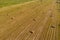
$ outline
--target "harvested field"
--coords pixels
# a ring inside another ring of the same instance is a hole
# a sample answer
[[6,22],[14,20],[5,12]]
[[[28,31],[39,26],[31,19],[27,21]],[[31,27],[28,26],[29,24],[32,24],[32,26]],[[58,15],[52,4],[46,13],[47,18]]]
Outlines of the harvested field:
[[58,40],[58,27],[57,26],[60,20],[59,21],[59,17],[57,13],[57,12],[56,8],[57,9],[56,5],[56,1],[54,0],[49,0],[51,1],[48,0],[47,2],[45,1],[42,2],[38,1],[33,1],[22,4],[19,4],[5,7],[1,8],[0,9],[0,40]]

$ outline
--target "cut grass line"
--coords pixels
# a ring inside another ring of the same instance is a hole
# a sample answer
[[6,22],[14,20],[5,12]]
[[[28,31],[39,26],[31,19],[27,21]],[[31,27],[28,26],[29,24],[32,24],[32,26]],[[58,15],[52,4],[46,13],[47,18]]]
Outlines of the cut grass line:
[[[40,33],[38,35],[36,35],[37,37],[35,38],[35,40],[38,40],[40,36],[41,37]],[[44,24],[44,28],[45,28],[45,24]],[[47,20],[49,17],[47,19],[45,18]],[[43,26],[40,26],[43,27]],[[44,32],[44,31],[41,31]],[[45,23],[45,22],[44,22]],[[44,30],[44,29],[43,30]],[[43,35],[43,34],[42,35]],[[42,39],[43,39],[43,38]]]
[[[30,28],[26,29],[27,30],[29,29],[30,30],[32,30],[33,27],[34,29],[35,25],[34,28],[33,25],[29,26],[31,27],[31,29]],[[38,18],[37,16],[35,19]],[[25,34],[26,32],[26,31],[24,32]],[[35,24],[37,24],[36,22]],[[41,16],[42,16],[42,15],[41,14]],[[24,37],[25,37],[25,36],[24,35]],[[21,39],[20,38],[20,40],[21,40]]]

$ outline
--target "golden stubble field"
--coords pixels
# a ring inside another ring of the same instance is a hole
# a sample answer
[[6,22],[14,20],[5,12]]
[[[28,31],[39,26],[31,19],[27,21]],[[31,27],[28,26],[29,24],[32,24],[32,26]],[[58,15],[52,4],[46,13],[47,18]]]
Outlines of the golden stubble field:
[[54,0],[53,1],[51,0],[46,2],[34,1],[28,2],[23,4],[19,4],[11,6],[0,8],[0,40],[58,40],[58,35],[57,31],[58,31],[57,25],[58,25],[57,19],[57,15],[55,14],[57,14],[56,7],[57,9],[56,5],[56,1]]

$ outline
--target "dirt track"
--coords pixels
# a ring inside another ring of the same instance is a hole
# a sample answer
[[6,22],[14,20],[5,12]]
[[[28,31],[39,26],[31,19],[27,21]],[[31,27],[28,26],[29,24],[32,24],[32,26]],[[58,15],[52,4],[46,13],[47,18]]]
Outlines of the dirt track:
[[[2,13],[2,14],[0,14],[0,15],[3,15],[3,16],[0,16],[0,17],[2,17],[2,19],[4,19],[6,15],[6,19],[5,20],[7,20],[8,21],[0,20],[2,22],[0,23],[1,25],[0,25],[0,38],[1,40],[57,40],[56,36],[57,36],[56,31],[58,29],[56,28],[56,22],[58,22],[56,21],[56,14],[55,14],[56,9],[55,8],[57,8],[55,7],[55,1],[52,2],[50,3],[49,3],[49,5],[40,5],[40,3],[38,3],[37,2],[35,3],[34,1],[33,4],[31,3],[31,4],[29,3],[29,4],[26,4],[26,6],[25,7],[22,7],[22,9],[20,11],[18,7],[18,11],[17,11],[14,9],[15,11],[10,12],[12,8],[10,9],[10,11],[7,10],[5,11],[4,10],[2,11],[0,10],[0,13]],[[6,12],[7,13],[7,17],[6,14],[3,13]],[[51,26],[54,26],[55,28],[52,28]],[[8,13],[11,13],[11,14],[8,14]],[[12,14],[12,13],[15,13],[15,14]],[[29,6],[31,6],[30,8]],[[4,24],[3,22],[5,22]],[[39,8],[41,8],[39,9]],[[21,13],[23,13],[21,14]],[[10,19],[10,18],[12,18]],[[29,5],[30,4],[30,5]],[[24,9],[24,10],[23,9]],[[8,12],[7,11],[8,11]],[[0,19],[1,19],[1,18]]]

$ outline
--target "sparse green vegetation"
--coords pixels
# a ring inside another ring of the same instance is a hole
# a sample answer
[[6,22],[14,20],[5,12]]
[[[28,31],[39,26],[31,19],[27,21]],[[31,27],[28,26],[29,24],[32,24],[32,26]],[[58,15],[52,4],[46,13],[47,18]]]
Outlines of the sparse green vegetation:
[[33,1],[31,0],[0,0],[0,7],[11,5],[15,4],[22,3],[30,1]]

